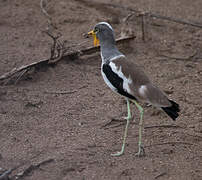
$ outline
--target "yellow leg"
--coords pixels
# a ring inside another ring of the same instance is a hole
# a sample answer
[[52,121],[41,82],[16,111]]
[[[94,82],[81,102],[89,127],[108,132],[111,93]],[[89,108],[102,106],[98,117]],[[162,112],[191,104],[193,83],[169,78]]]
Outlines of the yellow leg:
[[144,111],[142,107],[134,100],[131,101],[137,106],[137,107],[140,113],[139,129],[139,135],[138,148],[138,152],[135,154],[138,156],[143,156],[145,153],[144,149],[142,145],[142,134],[143,120],[143,115]]
[[126,138],[127,138],[127,134],[129,123],[131,118],[130,103],[128,98],[126,99],[127,103],[127,108],[128,114],[126,118],[127,121],[124,133],[123,142],[122,146],[121,151],[118,152],[110,155],[114,156],[119,156],[123,154],[124,153]]

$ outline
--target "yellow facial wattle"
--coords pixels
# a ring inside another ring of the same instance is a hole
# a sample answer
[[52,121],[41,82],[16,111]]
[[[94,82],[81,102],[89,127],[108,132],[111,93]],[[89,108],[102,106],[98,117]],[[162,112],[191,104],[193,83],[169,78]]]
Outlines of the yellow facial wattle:
[[89,35],[93,36],[94,42],[94,46],[98,46],[99,44],[99,40],[96,36],[96,34],[93,30],[89,32],[88,31],[88,35]]

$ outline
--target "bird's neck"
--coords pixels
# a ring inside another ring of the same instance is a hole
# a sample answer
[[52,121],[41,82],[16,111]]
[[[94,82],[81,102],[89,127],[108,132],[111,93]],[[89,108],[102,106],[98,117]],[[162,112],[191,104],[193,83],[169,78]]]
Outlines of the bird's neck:
[[114,58],[118,56],[123,55],[117,48],[116,45],[112,44],[101,44],[101,53],[102,63],[107,63],[105,62],[109,61]]

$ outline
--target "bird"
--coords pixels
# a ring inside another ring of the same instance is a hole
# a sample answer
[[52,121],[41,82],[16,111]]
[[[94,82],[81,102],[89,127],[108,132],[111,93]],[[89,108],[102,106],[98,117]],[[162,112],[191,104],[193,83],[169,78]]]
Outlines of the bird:
[[144,111],[143,107],[138,103],[148,103],[154,106],[154,107],[162,109],[172,120],[176,120],[179,115],[180,110],[179,105],[174,101],[168,98],[163,91],[151,82],[149,78],[139,66],[132,61],[128,59],[126,55],[119,51],[116,45],[115,36],[114,30],[110,24],[106,22],[98,22],[90,32],[88,32],[88,36],[93,36],[94,42],[94,46],[100,46],[100,52],[102,61],[101,66],[101,73],[105,83],[108,85],[111,90],[125,98],[127,105],[127,117],[125,118],[127,122],[125,127],[122,146],[120,151],[110,154],[113,156],[119,156],[124,154],[125,146],[129,124],[132,117],[131,114],[130,103],[134,103],[139,111],[140,112],[139,129],[138,151],[135,155],[140,156],[144,156],[145,152],[142,141],[143,115]]

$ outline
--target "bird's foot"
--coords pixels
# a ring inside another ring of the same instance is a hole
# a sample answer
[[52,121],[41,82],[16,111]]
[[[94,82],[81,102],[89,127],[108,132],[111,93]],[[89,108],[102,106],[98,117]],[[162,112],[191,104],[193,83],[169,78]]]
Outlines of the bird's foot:
[[130,115],[122,117],[124,120],[131,120],[133,118],[132,115]]
[[124,153],[124,151],[119,151],[116,153],[112,153],[111,156],[117,157],[123,155]]
[[141,145],[140,144],[138,152],[134,155],[140,157],[145,156],[145,151],[143,146]]
[[120,156],[124,154],[125,144],[125,142],[122,146],[121,151],[119,151],[116,153],[112,153],[111,156],[115,156],[116,157]]

